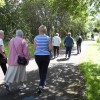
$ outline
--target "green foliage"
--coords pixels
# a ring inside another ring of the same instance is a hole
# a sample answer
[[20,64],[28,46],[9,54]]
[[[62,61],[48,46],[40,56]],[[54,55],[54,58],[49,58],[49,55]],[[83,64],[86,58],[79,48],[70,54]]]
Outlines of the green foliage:
[[88,48],[84,58],[83,59],[83,63],[80,64],[79,67],[82,72],[83,72],[85,80],[86,84],[85,82],[86,86],[86,94],[87,100],[99,100],[100,98],[100,52],[98,44],[95,42],[95,43],[89,46],[89,48]]
[[89,5],[90,7],[89,11],[91,14],[92,15],[96,14],[96,13],[100,12],[100,6],[99,8],[100,4],[100,1],[98,0],[88,0]]
[[31,43],[30,42],[29,47],[30,57],[33,58],[34,57],[34,53],[33,44]]
[[5,4],[4,0],[0,0],[0,7],[3,7]]
[[[60,33],[60,36],[63,37],[64,37],[66,32],[71,31],[74,36],[77,32],[81,32],[79,33],[83,34],[86,32],[84,27],[87,20],[88,15],[87,11],[90,0],[89,1],[79,0],[22,0],[22,2],[19,2],[19,0],[3,0],[5,1],[5,5],[1,7],[0,8],[0,19],[3,19],[1,20],[0,21],[0,29],[3,29],[5,32],[6,37],[5,37],[7,41],[13,36],[14,36],[16,29],[20,29],[19,28],[23,30],[25,34],[25,38],[27,38],[31,41],[34,36],[38,33],[38,27],[42,24],[46,25],[48,29],[48,35],[52,36],[56,32]],[[12,34],[9,34],[10,33]]]
[[83,73],[84,73],[84,77],[86,81],[86,92],[87,100],[99,100],[100,98],[100,65],[94,64],[91,62],[85,62],[79,65],[79,66]]
[[[73,20],[74,19],[78,17],[81,17],[79,18],[84,17],[86,17],[88,15],[86,11],[87,9],[87,2],[86,2],[82,0],[54,0],[53,4],[55,5],[53,5],[56,11],[57,9],[59,12],[66,11],[72,16],[73,16]],[[82,18],[82,19],[83,19],[84,18]]]
[[96,30],[97,29],[100,33],[100,19],[98,19],[95,23]]
[[100,45],[100,35],[97,40],[97,44],[98,42]]

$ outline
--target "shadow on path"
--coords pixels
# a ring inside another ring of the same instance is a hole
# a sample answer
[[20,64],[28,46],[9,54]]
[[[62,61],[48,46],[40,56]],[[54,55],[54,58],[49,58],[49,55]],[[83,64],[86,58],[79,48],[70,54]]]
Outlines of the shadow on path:
[[84,81],[83,76],[80,72],[77,66],[73,66],[73,64],[72,63],[66,64],[61,63],[59,64],[55,63],[57,64],[50,65],[53,66],[49,68],[48,73],[46,86],[48,86],[48,89],[42,91],[41,95],[36,94],[39,80],[37,79],[39,79],[38,74],[38,70],[29,72],[28,75],[28,81],[26,83],[27,87],[26,90],[20,91],[15,88],[16,84],[14,84],[14,88],[12,92],[10,93],[7,92],[3,85],[3,83],[0,87],[0,100],[85,100],[84,97]]

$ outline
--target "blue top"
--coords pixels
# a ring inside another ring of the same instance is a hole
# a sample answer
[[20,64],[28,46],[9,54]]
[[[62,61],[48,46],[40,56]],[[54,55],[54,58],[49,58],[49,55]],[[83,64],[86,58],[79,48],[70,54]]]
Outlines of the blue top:
[[39,34],[41,35],[37,35],[34,39],[34,40],[36,44],[36,49],[34,54],[37,55],[50,55],[49,48],[49,42],[51,41],[50,37],[45,34]]
[[68,47],[73,46],[74,42],[73,38],[69,36],[67,36],[64,41],[65,46],[70,46]]

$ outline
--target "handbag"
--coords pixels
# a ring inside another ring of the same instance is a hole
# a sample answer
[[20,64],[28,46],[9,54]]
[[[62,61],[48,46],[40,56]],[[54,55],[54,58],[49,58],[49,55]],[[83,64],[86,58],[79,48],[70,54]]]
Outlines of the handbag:
[[7,58],[3,57],[3,56],[0,52],[0,64],[6,64],[7,62]]
[[27,61],[25,57],[18,56],[17,63],[20,65],[27,65]]
[[21,65],[27,65],[28,63],[27,59],[25,57],[21,57],[20,54],[19,56],[14,44],[14,40],[13,39],[13,44],[15,49],[18,56],[17,61],[18,64]]

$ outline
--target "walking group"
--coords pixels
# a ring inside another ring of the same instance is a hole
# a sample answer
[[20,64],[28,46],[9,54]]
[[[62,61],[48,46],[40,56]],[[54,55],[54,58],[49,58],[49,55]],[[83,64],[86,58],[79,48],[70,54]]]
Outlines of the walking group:
[[[16,83],[20,83],[21,86],[18,86],[19,89],[22,89],[26,87],[24,84],[27,80],[26,66],[28,65],[30,58],[30,56],[28,46],[28,42],[23,38],[24,36],[24,34],[22,30],[18,29],[17,31],[16,29],[16,36],[11,39],[8,44],[8,52],[9,50],[8,56],[8,60],[6,57],[4,49],[4,45],[3,41],[4,37],[4,31],[2,30],[0,30],[0,65],[2,69],[5,76],[4,80],[7,91],[11,91],[12,89],[12,84],[16,82]],[[34,44],[33,42],[34,53],[34,57],[38,67],[39,71],[39,75],[40,81],[39,80],[38,91],[36,92],[41,92],[41,90],[45,88],[46,83],[46,79],[48,68],[50,61],[50,53],[52,50],[53,49],[54,54],[54,58],[58,57],[59,55],[59,51],[61,43],[61,39],[59,35],[59,33],[56,33],[54,37],[51,39],[47,34],[46,36],[47,30],[47,29],[45,25],[41,25],[39,28],[39,35],[35,36],[34,40],[33,38]],[[68,59],[70,58],[71,54],[72,47],[74,46],[74,40],[71,36],[71,34],[69,31],[67,35],[65,38],[64,43],[66,50],[66,58],[68,55]],[[78,54],[81,53],[81,48],[82,38],[78,33],[77,39],[76,37],[77,48],[77,52]],[[7,68],[6,63],[8,63],[8,67]]]

